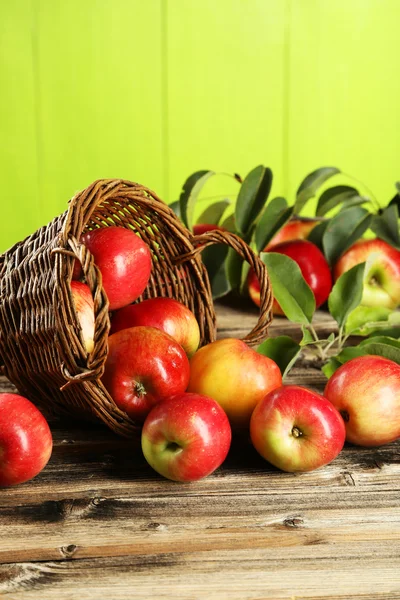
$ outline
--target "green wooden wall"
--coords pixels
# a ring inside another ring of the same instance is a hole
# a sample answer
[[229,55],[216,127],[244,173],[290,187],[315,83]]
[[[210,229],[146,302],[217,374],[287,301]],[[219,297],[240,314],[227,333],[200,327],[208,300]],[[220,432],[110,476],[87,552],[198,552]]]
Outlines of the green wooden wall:
[[[156,190],[169,203],[177,198],[186,175],[201,168],[245,174],[260,162],[271,167],[275,175],[273,193],[291,197],[304,174],[323,164],[336,165],[367,183],[383,204],[394,194],[393,182],[400,178],[400,137],[398,24],[400,20],[400,0],[67,0],[0,0],[0,155],[1,185],[0,252],[64,210],[69,197],[99,177],[121,177],[139,181]],[[209,193],[234,193],[236,184],[226,177]]]

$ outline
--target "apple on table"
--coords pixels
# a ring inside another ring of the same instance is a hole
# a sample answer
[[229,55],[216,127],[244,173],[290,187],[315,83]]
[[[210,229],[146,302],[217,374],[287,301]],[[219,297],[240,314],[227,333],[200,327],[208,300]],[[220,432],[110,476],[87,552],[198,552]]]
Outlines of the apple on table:
[[[323,254],[316,245],[307,240],[299,240],[295,239],[271,246],[268,251],[282,254],[287,256],[294,260],[298,265],[306,282],[310,287],[314,294],[317,309],[326,302],[332,288],[332,275],[328,264]],[[260,286],[254,271],[250,270],[248,278],[248,289],[250,297],[257,306],[260,306]],[[278,302],[274,299],[273,308],[273,313],[277,315],[282,315],[284,314]]]
[[339,412],[328,400],[319,394],[302,386],[292,385],[285,385],[269,393],[257,405],[252,415],[250,425],[250,432],[251,440],[256,450],[269,462],[283,471],[292,472],[303,472],[310,471],[330,463],[342,450],[345,440],[345,427],[344,422]]
[[271,250],[275,246],[283,242],[294,240],[302,240],[307,239],[312,230],[322,221],[318,218],[298,217],[293,217],[290,221],[283,226],[275,235],[264,250],[265,251]]
[[231,442],[231,430],[227,416],[223,410],[215,400],[203,395],[188,393],[181,393],[168,398],[159,403],[151,410],[144,423],[141,436],[143,453],[150,466],[160,474],[169,479],[184,482],[198,480],[210,474],[222,464],[228,453]]
[[400,365],[381,356],[365,355],[353,359],[345,363],[335,371],[329,380],[325,388],[324,395],[341,414],[345,423],[347,441],[357,445],[370,447],[382,445],[389,443],[400,437]]
[[119,331],[108,337],[109,349],[104,372],[102,382],[118,407],[126,412],[133,419],[142,423],[153,406],[168,396],[186,391],[190,375],[189,360],[183,348],[172,337],[160,330],[153,327],[138,326]]
[[358,241],[349,248],[340,258],[335,265],[333,272],[335,281],[345,272],[349,270],[356,265],[367,261],[372,255],[376,255],[372,261],[368,272],[365,277],[361,304],[365,306],[374,307],[385,307],[391,309],[396,308],[400,303],[400,251],[395,248],[383,240],[376,238],[367,240],[365,239]]
[[11,486],[28,481],[40,473],[49,461],[53,445],[51,431],[45,418],[36,406],[26,398],[17,394],[9,393],[0,393],[0,486]]
[[258,353],[241,340],[233,338],[226,338],[209,344],[199,349],[192,357],[190,361],[190,379],[187,391],[208,396],[217,401],[226,412],[233,428],[239,430],[248,428],[251,415],[257,403],[270,391],[282,385],[282,376],[278,365],[271,359]]

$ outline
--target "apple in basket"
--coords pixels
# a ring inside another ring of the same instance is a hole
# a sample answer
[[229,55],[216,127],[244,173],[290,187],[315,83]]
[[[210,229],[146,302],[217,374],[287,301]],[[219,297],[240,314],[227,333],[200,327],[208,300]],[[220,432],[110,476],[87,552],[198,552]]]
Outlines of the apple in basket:
[[41,472],[49,460],[52,452],[52,437],[50,429],[46,420],[38,408],[27,399],[19,395],[11,393],[1,393],[0,398],[0,486],[10,486],[25,482],[31,479]]
[[[92,230],[84,234],[81,239],[82,243],[86,246],[93,256],[95,263],[101,271],[103,286],[109,301],[110,310],[115,310],[132,303],[141,295],[147,286],[150,276],[152,263],[150,250],[147,244],[131,230],[123,227],[112,226]],[[76,261],[73,275],[73,279],[79,279],[82,272],[78,261]]]
[[372,261],[368,272],[365,277],[361,304],[366,306],[375,307],[386,307],[390,309],[396,308],[400,303],[400,251],[399,251],[383,240],[377,238],[369,240],[361,240],[352,245],[340,258],[334,267],[334,277],[336,281],[342,274],[350,269],[357,264],[364,262],[371,258]]
[[188,392],[209,396],[220,404],[227,414],[232,427],[236,429],[244,429],[248,427],[251,415],[257,403],[270,391],[282,385],[282,379],[281,372],[278,366],[273,360],[258,353],[241,340],[232,338],[226,338],[209,344],[199,349],[192,357],[190,361],[190,380],[188,388]]
[[335,371],[327,383],[324,394],[342,415],[345,422],[347,441],[357,445],[371,447],[386,444],[395,440],[400,437],[400,365],[383,357],[371,355],[365,355],[353,359],[345,363]]
[[121,330],[136,326],[145,326],[154,327],[163,331],[168,334],[173,338],[182,346],[189,357],[198,349],[200,338],[200,330],[196,319],[193,313],[183,304],[174,299],[159,297],[158,298],[148,299],[132,305],[122,308],[114,313],[111,323],[111,334]]
[[[317,308],[321,306],[327,299],[332,287],[332,278],[329,266],[323,254],[316,245],[306,240],[290,240],[271,247],[269,251],[286,255],[295,261],[299,266],[304,278],[314,293]],[[249,295],[256,305],[260,307],[260,288],[259,283],[253,270],[249,272],[248,285]],[[273,305],[273,313],[279,315],[285,314],[275,299]]]
[[151,327],[138,326],[122,330],[111,335],[108,339],[109,350],[102,379],[104,385],[119,408],[125,411],[132,419],[142,422],[153,406],[165,398],[172,395],[185,392],[189,381],[189,360],[183,348],[169,335],[158,329]]
[[74,303],[82,333],[83,338],[86,350],[88,354],[92,352],[94,347],[95,316],[94,313],[94,303],[92,294],[90,289],[87,285],[77,281],[71,281],[71,289]]
[[250,433],[252,442],[256,450],[269,462],[280,469],[287,472],[310,471],[329,463],[339,454],[343,447],[345,440],[345,428],[343,419],[333,405],[322,396],[304,387],[293,385],[287,385],[275,390],[268,394],[256,407],[252,415],[250,425]]
[[224,411],[216,401],[206,396],[188,393],[182,393],[165,399],[154,407],[146,418],[142,431],[142,448],[144,456],[151,467],[166,478],[181,482],[198,480],[210,474],[222,464],[228,453],[231,441],[231,430],[228,419]]

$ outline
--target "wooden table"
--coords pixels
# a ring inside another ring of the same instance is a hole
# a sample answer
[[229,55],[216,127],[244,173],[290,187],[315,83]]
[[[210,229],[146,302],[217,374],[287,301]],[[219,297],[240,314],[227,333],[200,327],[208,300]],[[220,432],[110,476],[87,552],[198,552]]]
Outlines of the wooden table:
[[[104,428],[85,424],[53,423],[54,453],[47,468],[33,482],[0,491],[0,599],[150,599],[156,598],[203,599],[287,599],[314,598],[374,600],[400,598],[400,442],[372,450],[347,446],[334,462],[322,469],[306,474],[284,474],[263,461],[245,440],[236,440],[224,465],[210,477],[193,484],[177,484],[161,478],[146,465],[137,442],[118,438]],[[243,313],[234,308],[218,307],[220,337],[241,335],[249,330],[256,317],[254,309]],[[304,364],[292,371],[288,380],[323,390],[325,378],[321,372]],[[281,318],[271,326],[271,335],[289,332],[295,336],[300,332]],[[316,327],[329,332],[334,325],[326,316],[318,315]],[[1,391],[14,389],[3,377],[0,383]]]

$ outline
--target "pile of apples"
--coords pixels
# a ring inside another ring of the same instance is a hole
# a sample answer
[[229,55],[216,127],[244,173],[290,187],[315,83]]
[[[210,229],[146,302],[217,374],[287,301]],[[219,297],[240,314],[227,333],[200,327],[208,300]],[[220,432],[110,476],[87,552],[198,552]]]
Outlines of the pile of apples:
[[[356,265],[366,261],[373,256],[373,260],[364,283],[362,305],[372,307],[383,307],[394,310],[400,303],[400,252],[384,240],[378,238],[370,239],[362,239],[356,242],[341,256],[333,267],[332,272],[324,255],[316,245],[307,239],[312,230],[318,223],[317,219],[306,219],[296,218],[285,225],[274,237],[263,251],[279,253],[289,257],[297,263],[305,280],[313,292],[316,300],[316,308],[321,307],[327,300],[332,288],[333,283],[343,274]],[[248,279],[248,289],[250,297],[256,305],[260,307],[260,286],[254,272],[250,271]],[[274,301],[273,312],[276,316],[284,314],[278,303]],[[213,225],[206,226],[208,230],[213,229]]]
[[[361,356],[342,365],[329,380],[323,395],[301,386],[283,385],[281,371],[274,361],[252,349],[240,340],[231,338],[218,340],[199,349],[200,331],[195,315],[183,304],[171,298],[154,298],[134,303],[141,296],[149,281],[152,263],[150,249],[133,231],[117,227],[92,230],[82,237],[102,274],[103,286],[110,302],[111,328],[108,343],[109,350],[102,382],[119,408],[140,425],[143,456],[154,470],[169,479],[177,481],[194,481],[209,475],[223,463],[229,451],[233,433],[247,433],[256,450],[271,464],[285,471],[309,471],[329,463],[340,453],[346,440],[354,444],[373,446],[388,443],[400,437],[400,365],[378,356]],[[0,485],[5,486],[27,481],[39,473],[51,458],[52,439],[48,424],[37,408],[24,397],[14,394],[0,394]],[[93,298],[84,278],[80,263],[76,261],[70,286],[87,353],[93,352],[95,323]]]

